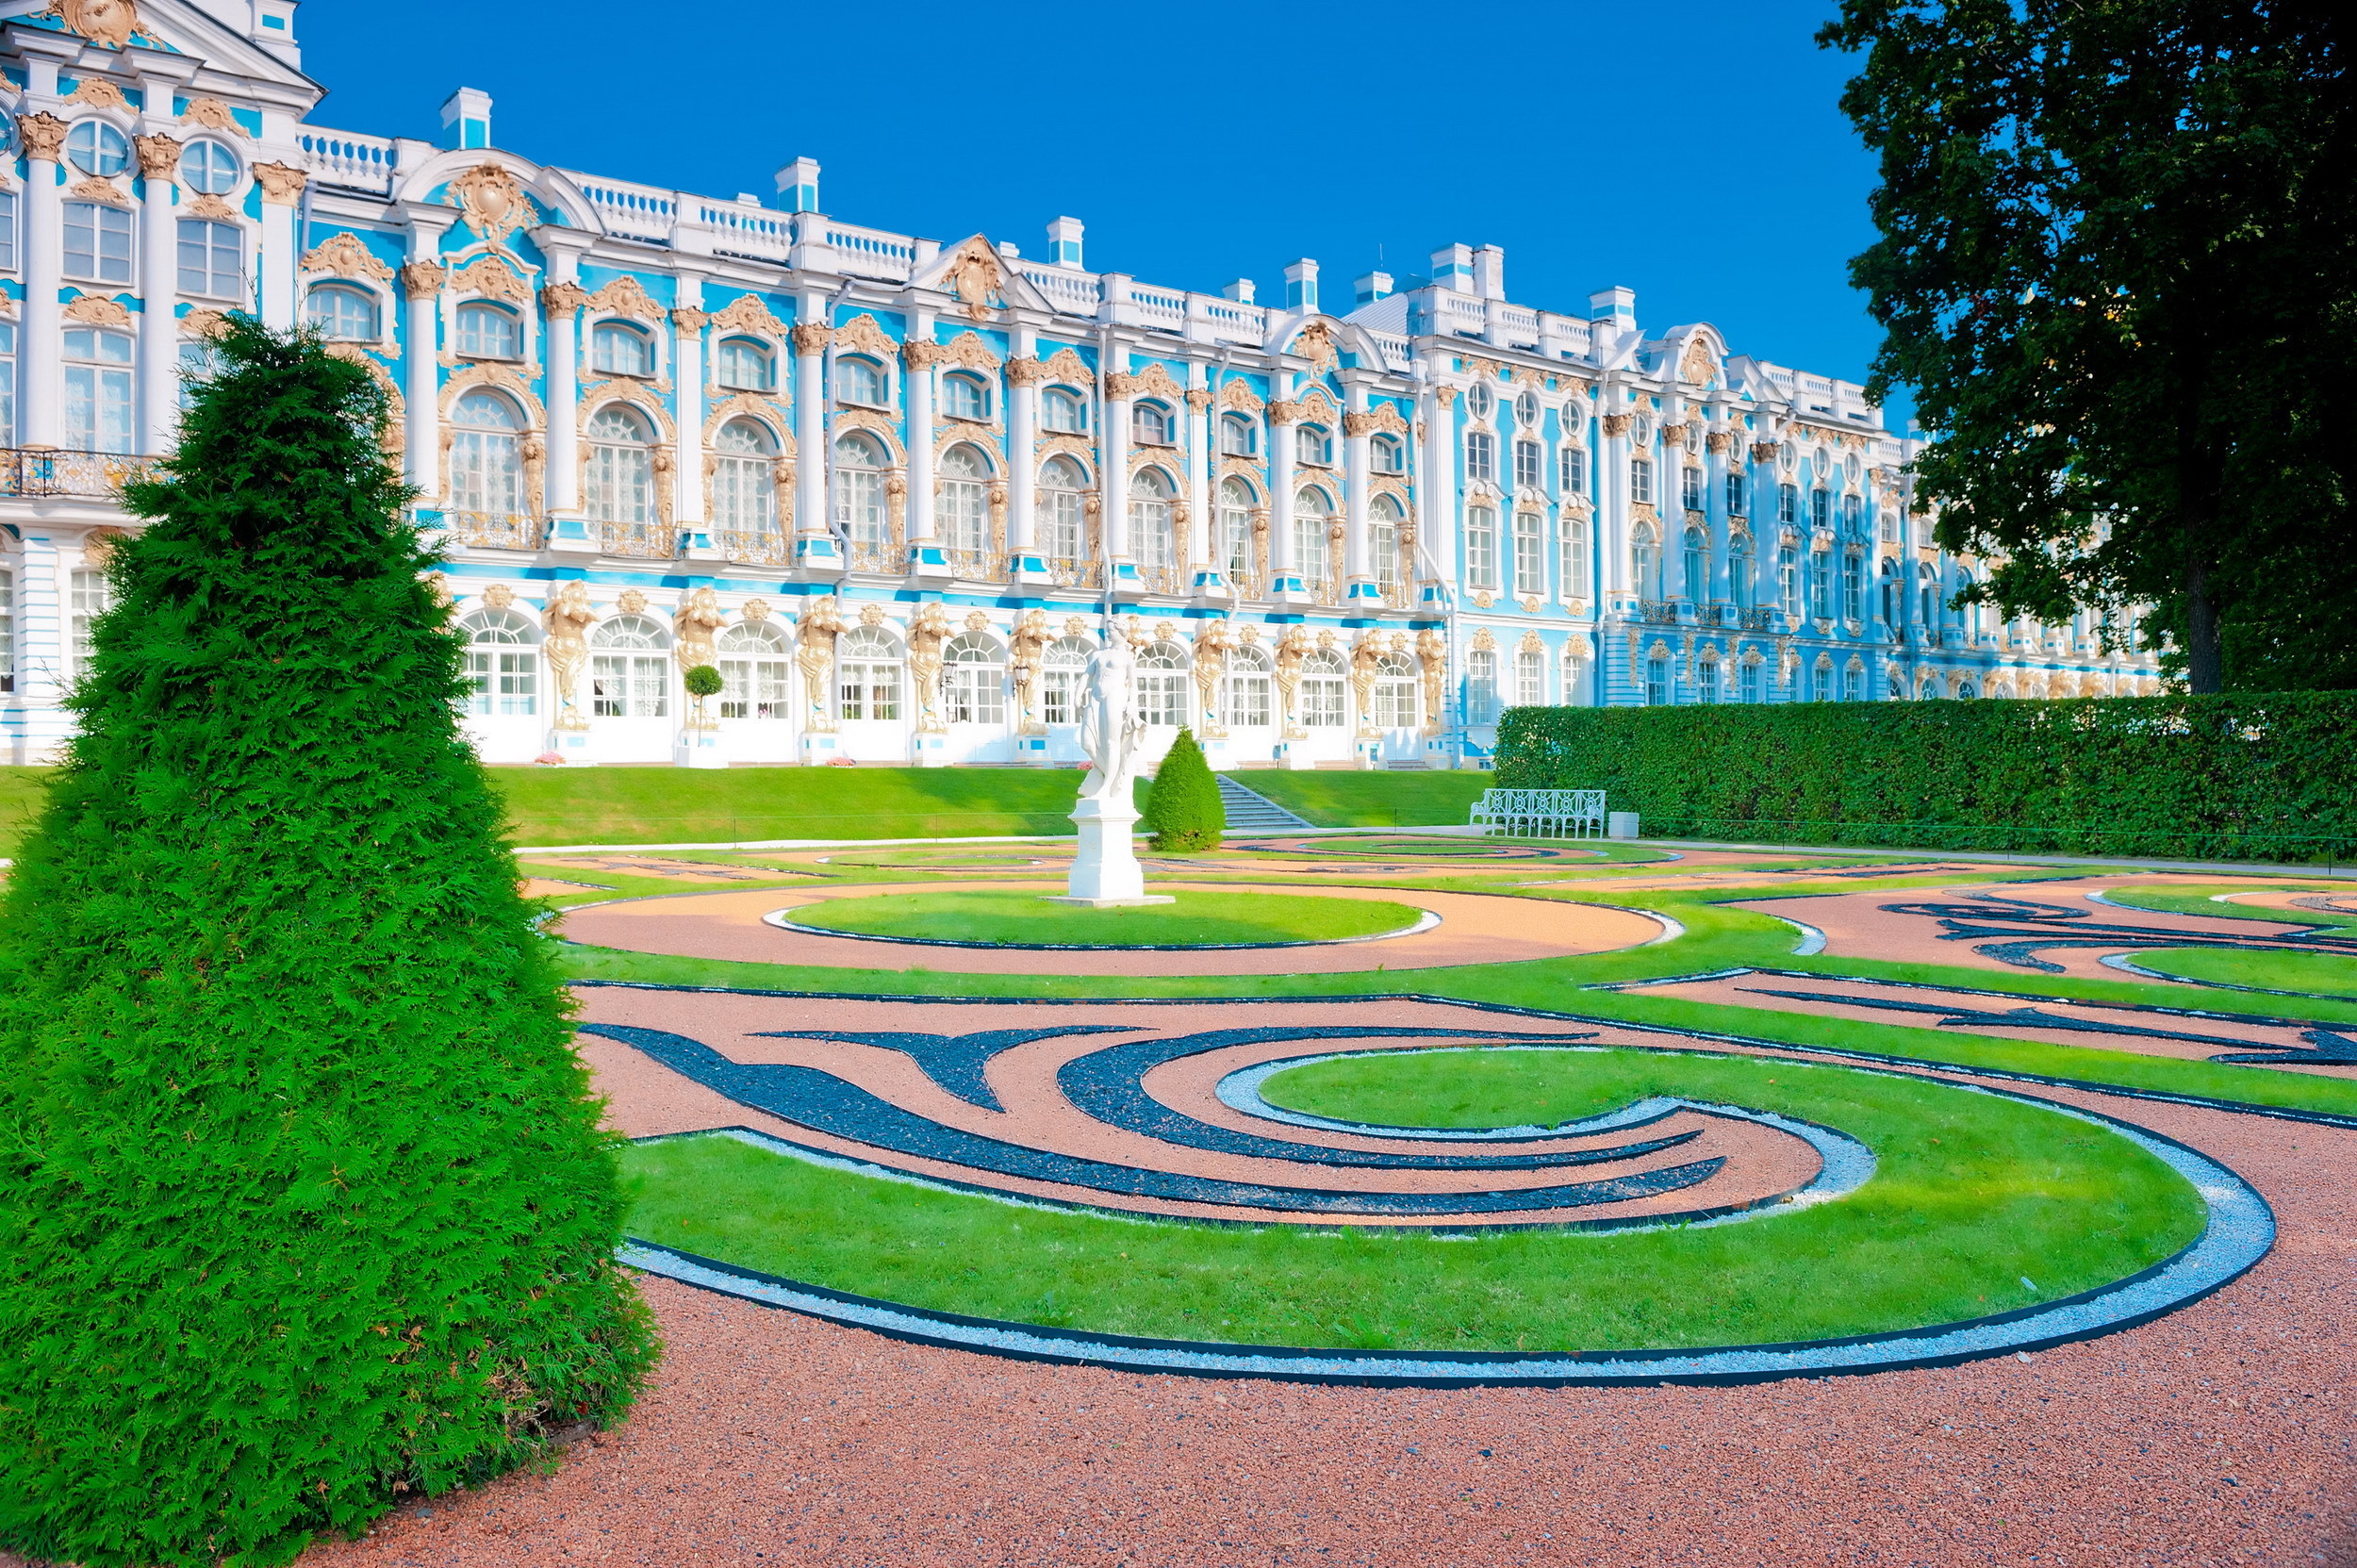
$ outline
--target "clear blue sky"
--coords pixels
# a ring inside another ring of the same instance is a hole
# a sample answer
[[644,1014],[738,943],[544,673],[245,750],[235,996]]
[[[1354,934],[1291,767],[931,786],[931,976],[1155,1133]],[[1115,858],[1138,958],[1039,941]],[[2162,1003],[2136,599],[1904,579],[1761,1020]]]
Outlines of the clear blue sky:
[[903,4],[790,8],[729,1],[628,7],[599,0],[486,6],[478,0],[307,0],[298,19],[308,71],[332,90],[319,119],[341,129],[434,138],[440,100],[462,82],[494,95],[496,142],[530,157],[705,194],[772,193],[774,168],[798,154],[822,162],[824,207],[840,218],[950,241],[979,230],[1041,256],[1047,220],[1067,212],[1087,223],[1087,264],[1208,292],[1241,275],[1281,301],[1281,267],[1304,255],[1319,260],[1330,308],[1364,270],[1421,272],[1433,247],[1453,241],[1504,245],[1512,299],[1577,313],[1596,288],[1631,286],[1648,329],[1707,319],[1740,351],[1844,378],[1862,378],[1879,338],[1845,269],[1871,236],[1864,204],[1873,167],[1836,104],[1853,62],[1810,41],[1830,3],[1641,5],[1516,1],[1482,8],[1316,3],[1300,9]]

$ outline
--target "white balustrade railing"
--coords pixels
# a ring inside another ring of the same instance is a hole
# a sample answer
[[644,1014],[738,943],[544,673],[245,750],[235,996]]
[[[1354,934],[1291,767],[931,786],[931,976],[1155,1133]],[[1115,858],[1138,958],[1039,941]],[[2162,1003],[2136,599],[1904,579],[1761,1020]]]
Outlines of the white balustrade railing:
[[1068,269],[1026,264],[1018,266],[1017,271],[1044,295],[1056,309],[1065,313],[1086,316],[1096,316],[1101,297],[1101,287],[1095,275]]
[[718,253],[783,261],[790,256],[793,240],[789,216],[741,204],[698,204],[699,220],[715,230],[714,248]]
[[1404,336],[1369,330],[1367,335],[1376,344],[1388,368],[1407,369],[1410,362],[1410,339]]
[[381,194],[390,194],[398,157],[395,143],[387,139],[323,129],[305,129],[297,138],[299,160],[306,173],[321,183]]
[[1219,296],[1192,296],[1199,305],[1202,319],[1208,323],[1211,336],[1222,340],[1260,343],[1265,338],[1267,313],[1262,307],[1240,304]]
[[827,242],[838,252],[842,269],[854,274],[904,281],[914,269],[914,241],[909,238],[882,231],[832,223],[828,227]]
[[572,176],[611,236],[669,244],[679,210],[679,193],[650,187],[601,179],[573,171],[559,171]]
[[1187,296],[1183,293],[1148,288],[1132,283],[1129,289],[1130,300],[1145,324],[1174,332],[1182,332],[1185,326]]

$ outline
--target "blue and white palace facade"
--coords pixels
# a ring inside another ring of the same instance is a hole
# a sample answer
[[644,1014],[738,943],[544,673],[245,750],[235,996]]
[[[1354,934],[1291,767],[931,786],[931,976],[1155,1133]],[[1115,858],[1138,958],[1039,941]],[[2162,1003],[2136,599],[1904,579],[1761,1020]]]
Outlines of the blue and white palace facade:
[[[1984,567],[1939,552],[1909,501],[1907,440],[1887,430],[1857,387],[1739,354],[1707,322],[1646,328],[1629,289],[1605,289],[1570,313],[1510,303],[1498,248],[1445,245],[1422,277],[1361,276],[1339,298],[1308,259],[1285,268],[1282,300],[1165,288],[1085,265],[1081,223],[1059,217],[1033,254],[982,234],[938,241],[828,215],[814,160],[787,163],[772,198],[701,196],[534,162],[497,148],[486,95],[454,93],[440,145],[315,125],[289,0],[5,0],[0,208],[0,718],[15,761],[54,753],[91,617],[107,606],[107,542],[133,529],[114,487],[172,447],[186,376],[202,375],[223,312],[313,327],[380,382],[394,411],[384,438],[447,553],[440,584],[470,642],[472,732],[488,761],[1070,764],[1077,673],[1109,613],[1146,641],[1143,700],[1165,737],[1191,724],[1219,767],[1453,765],[1488,756],[1502,706],[2117,694],[2158,689],[2150,656],[2104,652],[2101,627],[2005,625],[1948,602]],[[725,690],[700,705],[681,678],[712,664]]]

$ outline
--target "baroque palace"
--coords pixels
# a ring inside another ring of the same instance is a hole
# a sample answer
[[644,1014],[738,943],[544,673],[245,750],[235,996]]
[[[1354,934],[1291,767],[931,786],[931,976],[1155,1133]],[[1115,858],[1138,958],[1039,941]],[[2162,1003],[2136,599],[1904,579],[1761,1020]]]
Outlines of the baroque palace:
[[[781,169],[775,198],[698,196],[535,163],[495,148],[489,98],[463,89],[445,103],[440,144],[323,128],[307,120],[323,90],[304,74],[289,0],[4,0],[0,110],[0,711],[14,761],[51,755],[72,721],[60,705],[106,599],[105,553],[129,528],[115,488],[172,449],[179,404],[225,311],[313,328],[381,381],[394,413],[383,437],[448,556],[441,586],[470,643],[471,732],[489,761],[1071,763],[1078,672],[1109,613],[1141,642],[1141,701],[1162,739],[1192,724],[1216,767],[1453,765],[1488,756],[1502,706],[2117,694],[2158,689],[2151,656],[2104,652],[2101,626],[2005,624],[1949,602],[1982,568],[1939,553],[1908,495],[1908,447],[1850,385],[1737,354],[1708,323],[1644,330],[1629,289],[1604,289],[1570,315],[1509,303],[1498,248],[1446,245],[1419,278],[1366,273],[1339,300],[1309,259],[1285,267],[1282,300],[1177,290],[1084,266],[1082,223],[1059,217],[1034,254],[981,235],[939,242],[827,216],[814,160]],[[717,698],[686,696],[682,671],[706,664],[724,677]]]

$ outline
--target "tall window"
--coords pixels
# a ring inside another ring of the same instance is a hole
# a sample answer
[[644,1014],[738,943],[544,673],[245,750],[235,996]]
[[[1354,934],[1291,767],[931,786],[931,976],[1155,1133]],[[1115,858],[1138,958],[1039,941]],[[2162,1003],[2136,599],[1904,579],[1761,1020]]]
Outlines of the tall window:
[[1088,480],[1080,466],[1068,456],[1051,457],[1040,471],[1040,545],[1050,560],[1076,563],[1084,553],[1084,510]]
[[1498,515],[1494,508],[1478,505],[1467,508],[1465,532],[1466,580],[1468,588],[1495,591],[1498,587]]
[[1251,420],[1240,413],[1229,413],[1222,416],[1220,422],[1220,449],[1223,454],[1241,457],[1252,457],[1257,451],[1256,427]]
[[1325,427],[1313,424],[1300,424],[1295,429],[1296,461],[1309,466],[1330,467],[1333,461],[1332,436]]
[[1184,649],[1172,641],[1157,641],[1138,657],[1136,684],[1140,718],[1148,725],[1178,726],[1190,722],[1187,695],[1189,660]]
[[379,312],[376,297],[358,289],[340,285],[315,286],[305,300],[306,323],[327,338],[350,341],[374,341],[379,336]]
[[1043,652],[1040,721],[1050,726],[1077,724],[1080,694],[1083,686],[1085,665],[1095,646],[1082,637],[1067,636],[1053,641]]
[[1842,499],[1842,529],[1845,535],[1852,536],[1861,536],[1863,532],[1862,498],[1855,494],[1847,494]]
[[1563,596],[1567,599],[1587,599],[1591,586],[1591,559],[1588,519],[1582,515],[1569,514],[1562,519],[1560,526],[1560,575]]
[[19,265],[17,235],[18,231],[17,198],[13,191],[0,191],[0,270],[15,271]]
[[1542,549],[1542,520],[1536,513],[1517,513],[1514,521],[1514,589],[1518,594],[1544,596],[1546,591]]
[[1645,668],[1645,701],[1647,705],[1669,705],[1672,701],[1672,692],[1669,659],[1656,653],[1647,660]]
[[501,305],[475,302],[459,305],[456,311],[457,354],[469,357],[511,360],[521,357],[522,338],[520,319],[512,311]]
[[1798,523],[1798,488],[1793,485],[1787,483],[1778,486],[1778,499],[1777,519],[1780,524],[1794,525]]
[[1368,546],[1378,591],[1387,598],[1392,597],[1406,579],[1399,540],[1401,526],[1405,520],[1396,498],[1387,495],[1375,497],[1370,511]]
[[129,284],[132,274],[132,213],[108,205],[87,202],[63,203],[63,271],[67,277],[106,283]]
[[15,676],[13,573],[0,569],[0,693],[13,693],[16,689]]
[[856,430],[838,437],[834,444],[834,505],[836,527],[852,546],[881,552],[890,546],[890,523],[884,483],[887,459],[881,443],[872,436]]
[[235,224],[203,220],[182,220],[178,223],[177,272],[178,289],[182,294],[232,298],[243,292],[241,232]]
[[1825,531],[1831,528],[1831,496],[1826,489],[1820,487],[1810,491],[1810,525],[1814,530]]
[[1269,728],[1274,722],[1271,662],[1267,653],[1256,645],[1243,645],[1230,652],[1223,694],[1223,722],[1232,728]]
[[1864,565],[1862,556],[1854,553],[1845,553],[1842,559],[1840,594],[1841,613],[1844,619],[1857,621],[1864,619]]
[[78,569],[70,573],[68,602],[68,679],[77,679],[88,671],[92,655],[92,623],[111,607],[111,589],[107,574],[101,570]]
[[724,338],[717,347],[717,374],[720,386],[728,389],[759,392],[770,390],[775,387],[774,355],[767,346],[754,339],[739,337]]
[[1701,511],[1705,508],[1704,487],[1705,471],[1698,467],[1689,466],[1682,469],[1681,495],[1683,509],[1690,511]]
[[766,430],[754,421],[739,419],[725,423],[715,437],[712,484],[714,522],[722,532],[752,536],[770,536],[776,533],[775,445]]
[[190,406],[195,389],[213,379],[221,370],[219,352],[209,340],[200,338],[181,339],[177,355],[180,388],[178,404],[183,413]]
[[595,717],[646,718],[666,717],[668,710],[669,637],[658,622],[645,616],[618,615],[601,622],[592,632],[592,710]]
[[1739,666],[1739,700],[1745,703],[1758,703],[1762,699],[1761,665],[1755,660],[1749,660]]
[[1881,515],[1881,542],[1896,545],[1899,541],[1899,518],[1896,510],[1886,510]]
[[1294,520],[1295,563],[1305,583],[1315,588],[1327,583],[1332,575],[1328,536],[1332,516],[1332,505],[1321,490],[1305,487],[1296,495]]
[[1304,657],[1298,688],[1299,716],[1303,726],[1310,728],[1339,728],[1346,725],[1346,667],[1341,654],[1331,650],[1315,650]]
[[1371,439],[1369,451],[1371,466],[1375,472],[1395,474],[1406,472],[1406,449],[1398,437],[1379,433]]
[[238,158],[222,143],[208,140],[197,140],[190,142],[182,153],[179,165],[180,181],[201,194],[224,195],[237,185],[239,173]]
[[15,445],[16,335],[14,323],[0,322],[0,445]]
[[1561,700],[1564,706],[1589,705],[1591,696],[1589,679],[1589,666],[1581,641],[1575,637],[1566,641],[1562,649],[1561,687]]
[[723,719],[785,719],[792,714],[792,668],[782,634],[767,623],[742,622],[723,629],[717,641],[717,669],[723,681],[717,716]]
[[1833,671],[1829,663],[1820,663],[1812,668],[1810,674],[1810,700],[1819,702],[1833,701]]
[[994,725],[1004,724],[1004,655],[997,641],[985,634],[966,631],[951,640],[943,650],[945,717],[948,722]]
[[1415,668],[1405,655],[1386,652],[1377,662],[1372,691],[1375,728],[1389,730],[1412,729],[1417,722],[1417,684]]
[[945,547],[973,558],[960,564],[967,569],[981,569],[984,564],[978,559],[991,549],[988,503],[988,470],[982,456],[971,446],[962,444],[949,449],[941,458],[937,523]]
[[1543,483],[1543,448],[1538,440],[1519,439],[1514,445],[1515,485],[1519,487],[1540,488]]
[[126,334],[92,328],[68,328],[63,335],[66,445],[75,451],[127,454],[133,451],[133,339]]
[[1940,609],[1937,569],[1931,562],[1919,562],[1920,596],[1920,624],[1926,628],[1935,628],[1938,625]]
[[880,628],[862,625],[841,635],[837,649],[837,679],[840,718],[850,721],[897,722],[899,718],[901,680],[901,652],[898,641]]
[[1708,544],[1702,529],[1690,526],[1684,531],[1683,545],[1683,592],[1689,600],[1699,604],[1710,600]]
[[1720,665],[1716,657],[1705,657],[1696,666],[1695,699],[1698,703],[1714,704],[1720,701]]
[[[1859,701],[1865,700],[1865,672],[1861,666],[1853,663],[1842,670],[1841,700],[1845,701]],[[1959,686],[1959,696],[1968,696],[1971,694],[1969,686]]]
[[948,418],[981,421],[990,419],[990,407],[987,388],[979,377],[964,373],[951,373],[942,379],[942,412]]
[[1560,490],[1566,496],[1584,496],[1587,492],[1587,454],[1584,448],[1573,445],[1566,445],[1559,449]]
[[597,324],[591,333],[592,368],[601,372],[639,377],[652,376],[654,369],[654,352],[651,336],[638,327],[618,322],[604,322]]
[[1220,482],[1219,493],[1217,555],[1231,586],[1257,586],[1258,576],[1252,520],[1255,503],[1253,492],[1242,479],[1230,477]]
[[624,530],[635,539],[643,538],[655,518],[652,458],[652,430],[643,415],[626,406],[611,404],[593,416],[588,425],[587,505],[591,518],[610,527]]
[[1499,708],[1497,656],[1493,651],[1476,649],[1468,652],[1466,660],[1465,698],[1466,722],[1475,726],[1496,723]]
[[1654,467],[1651,459],[1634,456],[1631,460],[1631,499],[1634,503],[1649,504],[1654,502]]
[[495,393],[477,391],[460,396],[453,409],[449,487],[453,510],[492,517],[519,516],[528,511],[519,449],[522,421],[512,404]]
[[1515,665],[1515,705],[1529,707],[1542,705],[1544,701],[1544,654],[1537,650],[1525,649],[1517,653]]
[[875,361],[853,355],[843,355],[836,359],[834,367],[834,396],[838,402],[878,407],[888,405],[887,382],[883,370]]
[[1797,552],[1789,547],[1779,549],[1777,557],[1778,606],[1787,618],[1797,619],[1800,614]]
[[1045,391],[1043,403],[1043,419],[1047,429],[1052,432],[1083,433],[1087,430],[1087,405],[1080,396],[1072,390],[1062,388],[1049,388]]
[[1754,606],[1754,561],[1748,538],[1738,535],[1730,543],[1729,563],[1729,595],[1731,602],[1739,610],[1748,610]]
[[1132,408],[1132,437],[1140,444],[1160,446],[1173,444],[1171,409],[1160,403],[1141,400]]
[[1641,599],[1659,601],[1665,598],[1660,543],[1650,526],[1640,522],[1632,536],[1632,553],[1638,593]]
[[1468,431],[1465,437],[1465,471],[1468,481],[1494,481],[1496,471],[1495,437],[1488,431]]
[[1725,477],[1725,493],[1726,510],[1731,517],[1742,517],[1747,513],[1745,479],[1739,467],[1731,463]]
[[1177,567],[1179,557],[1174,525],[1175,486],[1160,469],[1142,469],[1133,478],[1130,488],[1130,546],[1141,568],[1167,572]]
[[1808,606],[1810,617],[1819,619],[1830,619],[1832,615],[1831,597],[1831,565],[1828,552],[1820,551],[1811,553],[1809,566]]
[[466,711],[475,716],[528,717],[536,714],[538,629],[530,619],[511,609],[485,608],[464,618],[456,628],[466,636],[466,678],[470,690],[465,701]]

